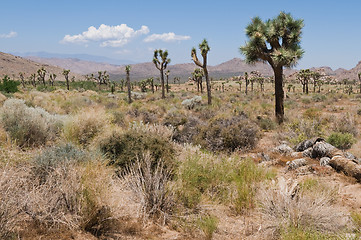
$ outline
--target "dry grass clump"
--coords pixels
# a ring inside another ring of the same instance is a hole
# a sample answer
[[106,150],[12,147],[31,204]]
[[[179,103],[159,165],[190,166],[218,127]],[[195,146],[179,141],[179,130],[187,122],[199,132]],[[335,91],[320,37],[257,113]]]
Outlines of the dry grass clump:
[[24,193],[27,188],[28,182],[28,177],[29,171],[24,168],[12,168],[6,166],[0,169],[0,231],[0,239],[12,239],[12,237],[15,237],[15,232],[19,223],[23,221],[22,212],[23,202],[26,197]]
[[66,139],[75,143],[87,146],[92,140],[98,134],[109,124],[110,120],[103,108],[88,108],[90,109],[85,109],[76,115],[70,118],[65,122],[64,127],[64,135]]
[[128,166],[122,177],[125,181],[127,185],[134,193],[136,197],[136,201],[140,203],[140,216],[145,220],[150,217],[162,222],[164,224],[168,220],[170,215],[172,215],[174,203],[173,202],[173,194],[169,191],[169,187],[168,185],[171,179],[172,173],[172,169],[165,166],[165,161],[159,160],[154,167],[152,157],[150,152],[146,152],[142,157],[137,159],[134,163]]
[[[300,185],[295,182],[287,182],[284,178],[280,178],[277,186],[265,187],[259,192],[258,197],[260,204],[260,210],[265,221],[264,228],[272,237],[279,239],[293,231],[298,235],[298,230],[307,232],[326,233],[336,233],[344,229],[347,223],[345,215],[342,211],[335,206],[336,193],[331,188],[319,183],[317,180],[309,180]],[[287,239],[295,239],[293,238],[284,238]]]
[[9,134],[12,140],[16,141],[16,144],[22,147],[43,145],[50,140],[54,140],[60,131],[64,120],[64,117],[57,115],[53,115],[38,107],[35,108],[26,106],[24,100],[16,99],[8,99],[4,104],[2,110],[2,120],[4,128]]
[[332,121],[332,130],[335,132],[343,133],[344,134],[352,134],[355,138],[358,134],[358,126],[356,121],[355,116],[348,114],[343,114],[342,116],[338,117]]

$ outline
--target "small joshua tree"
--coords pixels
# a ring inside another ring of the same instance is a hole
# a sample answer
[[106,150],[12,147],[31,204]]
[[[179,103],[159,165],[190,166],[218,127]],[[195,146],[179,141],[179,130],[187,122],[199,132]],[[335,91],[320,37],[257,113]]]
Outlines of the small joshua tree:
[[308,69],[301,69],[297,74],[297,78],[301,83],[303,87],[303,93],[304,93],[308,94],[309,90],[308,92],[308,84],[310,79],[312,75],[312,72]]
[[45,87],[46,84],[45,81],[45,76],[47,71],[43,68],[45,67],[40,68],[42,69],[38,69],[37,74],[38,72],[38,77],[39,81],[41,81]]
[[36,74],[34,73],[30,75],[29,79],[33,86],[36,87]]
[[125,67],[126,77],[128,92],[128,102],[129,104],[132,103],[131,94],[131,88],[130,75],[130,71],[131,67],[132,66],[128,65],[126,66]]
[[[165,98],[164,75],[164,71],[167,67],[171,60],[168,57],[168,51],[166,50],[164,51],[160,49],[159,50],[155,50],[154,53],[153,62],[158,70],[160,71],[160,75],[162,92],[162,96],[163,100]],[[159,59],[158,57],[159,55]]]
[[248,72],[246,72],[244,73],[245,85],[246,85],[245,88],[245,93],[247,96],[248,92],[248,86],[250,82],[248,78]]
[[321,74],[319,72],[315,71],[314,70],[311,74],[311,75],[313,82],[313,91],[315,94],[316,90],[316,86],[317,86],[319,81],[321,81],[320,78],[321,78]]
[[152,77],[150,78],[148,78],[147,81],[151,88],[152,93],[154,94],[155,90],[154,89],[154,78]]
[[211,88],[208,74],[207,65],[207,55],[210,50],[210,48],[206,39],[205,38],[201,44],[199,44],[199,48],[201,52],[201,54],[203,58],[203,63],[201,63],[198,59],[196,51],[196,48],[192,48],[191,52],[191,56],[193,61],[195,64],[203,69],[204,75],[206,79],[207,93],[208,101],[208,105],[211,105],[212,103]]
[[69,76],[70,70],[65,70],[64,68],[63,73],[64,77],[65,77],[67,89],[69,91],[70,90],[69,81]]
[[25,73],[20,72],[19,74],[19,78],[20,77],[23,88],[25,88],[24,74]]
[[54,86],[54,82],[57,76],[54,72],[53,74],[50,74],[50,80],[49,78],[51,86]]
[[204,75],[203,72],[203,70],[199,68],[196,68],[192,73],[193,78],[192,78],[197,84],[197,92],[201,91],[202,94],[203,92],[203,88],[202,79]]

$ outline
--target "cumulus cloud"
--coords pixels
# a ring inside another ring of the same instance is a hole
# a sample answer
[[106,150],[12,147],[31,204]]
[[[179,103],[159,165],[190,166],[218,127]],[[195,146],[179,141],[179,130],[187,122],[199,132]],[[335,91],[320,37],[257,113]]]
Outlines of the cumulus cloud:
[[13,31],[9,32],[11,33],[5,34],[0,34],[0,38],[12,38],[17,36],[17,33]]
[[180,41],[184,40],[188,40],[192,37],[188,36],[177,35],[173,32],[168,32],[170,33],[157,34],[153,34],[149,36],[144,39],[144,42],[152,42],[158,40],[164,41],[165,42]]
[[118,25],[114,26],[110,26],[103,24],[99,28],[95,28],[94,26],[89,27],[88,30],[80,34],[74,35],[66,35],[61,42],[64,43],[86,43],[91,41],[96,42],[101,42],[99,46],[105,47],[109,46],[110,47],[118,47],[123,46],[129,42],[133,38],[137,36],[149,33],[149,29],[147,26],[143,26],[138,30],[134,30],[133,28],[129,27],[125,24]]

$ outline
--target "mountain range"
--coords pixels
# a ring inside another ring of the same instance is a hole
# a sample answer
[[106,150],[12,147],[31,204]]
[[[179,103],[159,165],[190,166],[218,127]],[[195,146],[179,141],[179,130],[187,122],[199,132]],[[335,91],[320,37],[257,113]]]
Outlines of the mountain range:
[[[55,73],[60,77],[63,69],[70,69],[72,74],[78,79],[83,79],[82,75],[94,73],[95,75],[99,71],[108,71],[111,80],[118,80],[125,77],[124,64],[112,64],[102,60],[100,56],[98,60],[103,62],[69,57],[69,55],[58,55],[58,57],[45,53],[41,54],[37,53],[38,56],[28,56],[22,57],[0,52],[0,75],[9,75],[14,77],[18,76],[18,72],[24,72],[26,76],[36,72],[39,68],[44,67],[48,72]],[[258,63],[250,65],[240,58],[235,58],[226,62],[213,66],[208,66],[210,76],[214,78],[227,78],[241,75],[245,72],[258,71],[264,76],[273,76],[272,68],[268,64],[262,63]],[[318,70],[335,79],[340,80],[347,78],[350,79],[358,79],[358,75],[361,71],[361,60],[355,67],[349,70],[343,69],[339,69],[333,70],[327,66],[315,68],[311,68],[311,70]],[[131,64],[131,80],[139,80],[151,77],[158,78],[159,72],[152,62]],[[175,77],[180,77],[183,82],[187,80],[196,67],[193,63],[184,63],[182,64],[169,65],[167,69],[170,71],[170,81]],[[292,75],[298,71],[294,69],[285,69],[283,73],[287,76]],[[89,59],[91,55],[86,55]]]

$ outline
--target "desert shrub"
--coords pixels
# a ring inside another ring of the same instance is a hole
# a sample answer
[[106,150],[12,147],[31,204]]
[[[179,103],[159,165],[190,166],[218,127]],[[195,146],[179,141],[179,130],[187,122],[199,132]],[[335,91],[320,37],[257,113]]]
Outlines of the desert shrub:
[[168,164],[170,165],[175,155],[175,150],[170,140],[172,135],[171,130],[165,127],[161,127],[156,125],[145,125],[141,123],[139,124],[134,124],[127,130],[123,132],[117,131],[115,130],[107,134],[99,139],[99,145],[100,151],[110,159],[110,164],[118,167],[123,168],[132,163],[136,162],[137,158],[141,158],[148,150],[152,158],[155,163],[162,159]]
[[287,124],[287,137],[290,142],[294,144],[298,144],[298,143],[308,139],[310,139],[314,137],[323,137],[324,135],[324,125],[322,121],[318,119],[309,120],[301,119],[297,119]]
[[330,234],[339,232],[346,227],[347,221],[344,213],[338,208],[334,206],[335,198],[335,191],[329,187],[316,183],[307,184],[300,187],[296,182],[287,182],[284,178],[280,178],[278,182],[278,186],[273,186],[263,187],[258,193],[258,197],[260,204],[260,210],[262,214],[262,218],[266,220],[263,226],[270,231],[269,234],[278,239],[300,239],[298,238],[291,238],[288,236],[299,236],[300,231],[304,232],[302,236],[328,236],[324,234]]
[[346,134],[347,133],[352,134],[355,138],[358,134],[358,128],[357,124],[355,120],[355,117],[349,114],[345,114],[347,115],[342,115],[342,116],[337,118],[332,121],[332,129],[334,132],[338,132]]
[[303,117],[309,119],[315,119],[320,118],[321,114],[320,110],[315,108],[309,108],[303,113]]
[[0,83],[0,91],[7,93],[14,93],[18,91],[18,87],[20,84],[19,82],[12,80],[6,74],[2,80],[2,83]]
[[194,108],[196,106],[201,104],[202,98],[201,96],[196,96],[190,99],[185,99],[181,104],[185,107],[190,110]]
[[332,132],[327,139],[327,142],[336,147],[340,149],[349,149],[356,141],[352,134],[348,133]]
[[216,117],[210,121],[205,127],[203,127],[197,137],[196,143],[198,143],[202,146],[213,151],[233,151],[237,149],[250,149],[254,147],[258,141],[259,133],[258,127],[249,120],[246,116],[242,115],[228,117],[222,116]]
[[353,222],[354,228],[356,233],[361,234],[361,213],[359,212],[353,211],[355,212],[351,212],[350,217],[351,215],[352,224]]
[[70,143],[65,143],[67,144],[62,144],[58,146],[49,147],[43,150],[39,155],[35,157],[34,162],[34,173],[38,176],[41,181],[45,181],[45,179],[49,172],[53,171],[56,168],[61,165],[69,164],[73,164],[79,162],[83,162],[87,161],[90,156],[86,153]]
[[169,190],[168,185],[171,178],[171,174],[172,170],[164,165],[166,163],[162,160],[159,160],[154,166],[152,157],[150,152],[145,152],[141,159],[139,157],[136,161],[129,165],[123,175],[123,178],[128,186],[134,193],[141,206],[140,212],[143,219],[145,220],[150,217],[162,222],[164,224],[172,213],[174,204],[173,203],[173,196]]
[[258,118],[257,119],[257,123],[260,128],[266,131],[268,131],[272,130],[276,128],[276,124],[271,118],[267,117],[260,117]]
[[321,94],[317,94],[312,96],[312,100],[315,102],[322,102],[326,100],[326,96]]
[[4,102],[2,116],[2,121],[5,129],[9,134],[12,139],[20,146],[34,146],[41,145],[45,144],[48,140],[53,140],[61,130],[63,123],[64,117],[53,115],[47,112],[43,109],[38,107],[35,108],[26,106],[24,100],[16,99],[10,99]]
[[88,145],[98,133],[100,133],[103,129],[109,122],[108,117],[103,109],[95,109],[91,108],[84,111],[69,119],[65,122],[64,127],[64,135],[67,140],[83,145]]
[[300,228],[299,228],[292,226],[286,226],[281,230],[279,238],[281,240],[296,240],[294,239],[301,240],[337,240],[342,239],[339,235],[335,233],[333,234],[328,233],[324,233],[317,231],[311,230],[307,230]]

